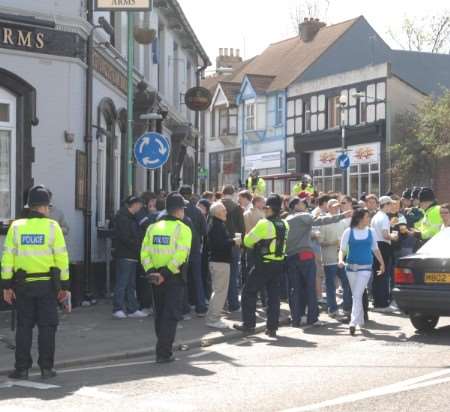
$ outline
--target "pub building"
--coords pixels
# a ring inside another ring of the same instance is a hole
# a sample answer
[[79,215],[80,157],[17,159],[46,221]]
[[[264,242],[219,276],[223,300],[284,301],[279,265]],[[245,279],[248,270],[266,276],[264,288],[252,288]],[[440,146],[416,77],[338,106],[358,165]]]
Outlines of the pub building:
[[[69,227],[66,237],[71,263],[72,290],[75,304],[110,291],[114,276],[111,260],[111,220],[128,194],[127,75],[127,20],[125,12],[96,12],[93,1],[49,3],[30,0],[3,0],[0,16],[0,258],[8,225],[20,215],[25,204],[27,190],[35,184],[42,184],[51,189],[53,206],[63,212]],[[133,142],[147,130],[162,132],[171,141],[171,156],[163,169],[148,172],[133,162],[132,172],[133,192],[177,189],[180,183],[194,184],[195,171],[196,115],[183,102],[184,93],[198,83],[203,70],[211,63],[176,0],[154,1],[152,12],[134,12],[135,28],[153,33],[152,43],[145,45],[135,42]],[[160,113],[163,120],[155,121],[141,120],[141,114]],[[99,23],[101,17],[115,30],[108,34]],[[89,35],[93,35],[93,48],[89,49]]]

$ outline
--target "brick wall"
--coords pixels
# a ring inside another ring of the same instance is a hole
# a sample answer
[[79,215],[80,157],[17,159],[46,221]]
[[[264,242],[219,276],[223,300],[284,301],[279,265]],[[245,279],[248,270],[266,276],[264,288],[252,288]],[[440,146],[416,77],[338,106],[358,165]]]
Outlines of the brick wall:
[[446,202],[450,202],[450,158],[441,161],[439,165],[438,170],[436,174],[434,187],[436,196],[439,202],[442,203]]

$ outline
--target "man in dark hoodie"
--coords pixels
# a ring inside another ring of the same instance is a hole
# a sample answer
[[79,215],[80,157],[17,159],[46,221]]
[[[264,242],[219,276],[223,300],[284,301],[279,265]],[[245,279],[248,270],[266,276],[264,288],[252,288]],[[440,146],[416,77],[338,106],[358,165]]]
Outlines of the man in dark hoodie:
[[200,210],[192,200],[192,190],[190,186],[182,186],[179,192],[187,202],[185,213],[192,223],[191,227],[192,233],[192,246],[189,259],[188,276],[188,287],[192,295],[195,295],[195,303],[197,316],[202,317],[206,315],[207,309],[202,272],[202,260],[201,256],[202,246],[202,241],[207,233],[207,227],[206,220]]
[[143,203],[141,199],[132,195],[125,200],[124,204],[115,217],[114,222],[114,256],[116,259],[116,283],[114,292],[113,309],[113,316],[118,319],[123,319],[129,317],[145,317],[148,315],[140,311],[136,297],[136,274],[140,251],[142,236],[135,215],[141,210]]
[[[242,238],[245,233],[245,226],[242,208],[239,205],[233,198],[235,191],[234,187],[231,185],[225,185],[223,189],[223,197],[221,200],[227,211],[227,215],[226,226],[228,231],[232,237],[236,237],[236,233],[240,233]],[[239,246],[233,246],[232,251],[232,256],[230,268],[230,280],[228,292],[228,308],[231,312],[239,310],[240,306],[238,294],[238,289],[240,277],[240,263],[241,255]]]

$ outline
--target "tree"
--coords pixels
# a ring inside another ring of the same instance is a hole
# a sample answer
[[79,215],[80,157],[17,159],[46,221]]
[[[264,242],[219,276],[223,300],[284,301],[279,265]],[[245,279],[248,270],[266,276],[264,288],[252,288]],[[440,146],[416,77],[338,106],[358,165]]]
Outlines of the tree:
[[406,112],[397,117],[394,126],[394,136],[396,136],[396,143],[391,147],[392,155],[392,175],[393,185],[396,190],[401,190],[405,187],[431,185],[438,172],[439,166],[450,157],[450,90],[445,90],[441,97],[434,99],[430,97],[426,98],[418,108],[416,113]]
[[403,49],[413,51],[440,53],[450,53],[450,10],[446,10],[439,16],[417,17],[414,18],[408,17],[404,19],[400,33],[390,29],[388,33],[395,42]]
[[331,0],[299,0],[297,5],[291,10],[291,14],[290,16],[293,29],[298,34],[299,25],[304,21],[304,18],[318,18],[323,21],[327,21],[328,11],[330,7]]

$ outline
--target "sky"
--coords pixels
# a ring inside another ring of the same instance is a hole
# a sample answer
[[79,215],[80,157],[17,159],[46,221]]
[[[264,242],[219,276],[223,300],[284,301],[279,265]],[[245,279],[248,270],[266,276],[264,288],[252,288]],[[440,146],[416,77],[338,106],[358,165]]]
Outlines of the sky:
[[[298,5],[313,0],[178,0],[196,34],[213,63],[220,48],[239,48],[246,59],[260,53],[270,44],[291,37],[296,34],[292,20],[292,15]],[[388,33],[390,29],[395,33],[400,33],[402,24],[405,18],[420,18],[426,16],[441,15],[444,10],[450,10],[450,0],[329,0],[330,4],[325,21],[328,25],[363,15],[379,34],[393,47],[399,48]],[[327,0],[320,0],[320,12],[323,16],[326,9],[324,5]]]

